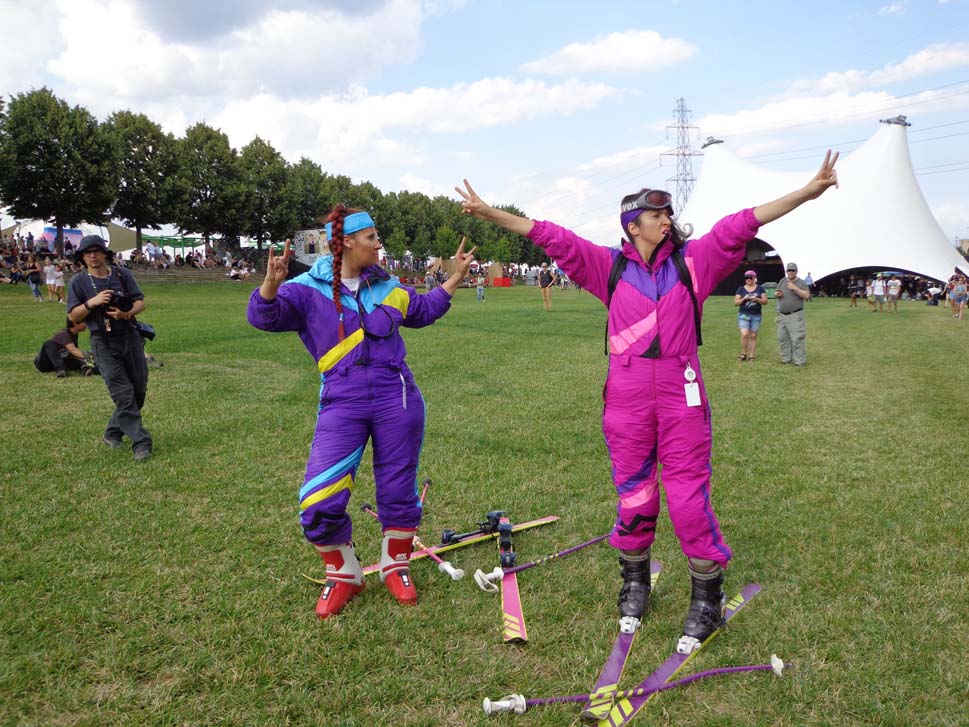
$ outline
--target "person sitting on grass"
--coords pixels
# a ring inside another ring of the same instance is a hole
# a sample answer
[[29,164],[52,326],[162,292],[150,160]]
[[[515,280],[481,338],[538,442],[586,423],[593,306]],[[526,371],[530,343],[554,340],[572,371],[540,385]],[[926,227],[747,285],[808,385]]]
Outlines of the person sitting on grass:
[[377,264],[382,245],[374,222],[368,213],[339,204],[327,216],[327,232],[331,253],[317,258],[309,271],[287,281],[291,251],[288,239],[281,257],[270,249],[264,282],[250,297],[246,315],[251,325],[264,331],[296,331],[315,362],[321,376],[319,415],[300,496],[300,518],[304,536],[317,549],[326,565],[327,579],[315,609],[321,620],[335,615],[364,588],[363,573],[351,543],[352,522],[346,510],[358,467],[369,439],[373,446],[373,468],[379,517],[384,533],[379,577],[400,604],[415,604],[418,596],[409,571],[409,555],[422,512],[417,490],[417,471],[424,434],[425,408],[422,396],[405,361],[406,350],[400,327],[419,328],[432,324],[449,310],[452,297],[473,260],[474,249],[466,253],[463,238],[455,254],[455,273],[442,285],[423,295],[401,284]]
[[84,321],[73,322],[68,318],[64,327],[55,332],[49,340],[45,341],[34,360],[34,364],[38,371],[43,373],[56,372],[56,378],[65,378],[69,370],[80,371],[86,376],[99,373],[93,362],[93,358],[78,347],[78,335],[88,328]]

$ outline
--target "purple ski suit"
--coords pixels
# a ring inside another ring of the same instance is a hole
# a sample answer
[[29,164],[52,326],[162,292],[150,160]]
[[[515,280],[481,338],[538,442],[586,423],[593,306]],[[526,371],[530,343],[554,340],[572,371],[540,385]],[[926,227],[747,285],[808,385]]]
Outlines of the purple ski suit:
[[[607,304],[609,278],[616,256],[623,254],[629,261],[615,288],[608,314],[609,367],[604,391],[603,432],[612,463],[612,477],[619,497],[617,519],[609,543],[622,550],[635,550],[652,545],[660,506],[657,465],[661,464],[670,517],[685,556],[713,561],[725,567],[731,556],[714,513],[710,497],[712,431],[710,409],[700,372],[693,307],[689,294],[670,255],[673,243],[667,241],[657,248],[652,262],[644,262],[633,245],[626,242],[620,250],[599,246],[549,222],[536,222],[527,237],[542,247],[575,282]],[[709,233],[684,245],[681,250],[700,308],[715,286],[742,261],[746,242],[754,238],[760,225],[750,208],[720,220]],[[697,405],[687,406],[688,367],[695,375],[700,390]]]
[[351,539],[352,522],[346,511],[355,476],[368,439],[372,439],[374,475],[378,510],[383,528],[416,529],[423,515],[417,488],[418,461],[424,435],[425,403],[405,362],[406,348],[399,332],[400,326],[419,328],[433,323],[450,309],[450,294],[442,287],[423,295],[391,278],[379,265],[363,269],[357,296],[343,285],[340,292],[344,311],[345,339],[338,340],[339,316],[332,298],[332,255],[318,258],[311,270],[282,284],[274,301],[264,300],[257,289],[251,294],[246,317],[254,327],[268,331],[296,331],[317,364],[321,379],[319,414],[300,496],[300,520],[306,539],[316,545],[344,544]]

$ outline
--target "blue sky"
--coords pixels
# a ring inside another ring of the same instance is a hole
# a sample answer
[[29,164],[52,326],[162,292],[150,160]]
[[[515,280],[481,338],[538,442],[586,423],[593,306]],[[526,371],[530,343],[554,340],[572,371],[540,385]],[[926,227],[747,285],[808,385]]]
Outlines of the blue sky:
[[408,190],[455,196],[450,189],[467,176],[490,202],[516,204],[533,217],[556,220],[605,245],[618,241],[616,210],[620,196],[643,186],[662,187],[676,174],[673,158],[659,155],[675,146],[675,133],[667,134],[677,99],[683,97],[692,113],[694,147],[711,134],[725,140],[739,154],[772,170],[803,170],[807,181],[829,145],[847,154],[877,130],[879,118],[908,115],[911,158],[928,203],[948,238],[969,237],[969,0],[906,0],[874,2],[594,2],[527,0],[239,0],[234,3],[136,0],[0,0],[0,15],[8,32],[0,52],[0,92],[8,96],[45,85],[70,103],[83,105],[102,119],[122,107],[145,113],[177,135],[200,119],[225,131],[238,148],[259,134],[293,162],[306,155],[329,172],[371,181],[385,191]]

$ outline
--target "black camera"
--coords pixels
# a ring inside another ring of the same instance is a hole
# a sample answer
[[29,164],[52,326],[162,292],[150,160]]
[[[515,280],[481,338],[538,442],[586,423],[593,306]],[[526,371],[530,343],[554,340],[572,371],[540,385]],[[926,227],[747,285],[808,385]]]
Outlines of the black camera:
[[112,291],[112,295],[107,307],[115,308],[122,312],[128,312],[132,310],[134,302],[130,296],[116,291]]

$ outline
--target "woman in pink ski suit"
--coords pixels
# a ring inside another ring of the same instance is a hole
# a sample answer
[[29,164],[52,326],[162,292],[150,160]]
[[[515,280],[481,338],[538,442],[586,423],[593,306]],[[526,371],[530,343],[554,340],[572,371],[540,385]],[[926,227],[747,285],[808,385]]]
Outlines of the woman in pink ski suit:
[[674,223],[671,199],[667,192],[645,189],[622,199],[620,219],[625,238],[621,250],[596,245],[551,222],[535,221],[495,209],[482,201],[465,179],[465,189],[455,188],[463,199],[464,212],[494,223],[541,246],[568,277],[608,305],[607,337],[609,365],[604,393],[603,432],[612,463],[613,479],[619,498],[617,519],[609,542],[620,551],[623,583],[619,598],[620,616],[640,620],[649,596],[649,560],[660,504],[656,465],[663,464],[663,478],[670,518],[688,563],[694,589],[679,649],[689,652],[720,626],[723,610],[723,572],[732,554],[722,535],[710,499],[711,448],[712,442],[710,412],[697,355],[699,320],[704,299],[743,259],[746,242],[754,238],[759,227],[779,218],[837,183],[834,167],[838,155],[828,152],[820,171],[806,186],[778,200],[722,218],[708,234],[689,242]]

